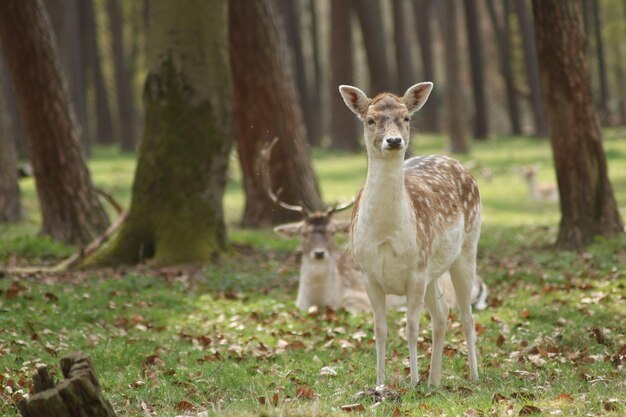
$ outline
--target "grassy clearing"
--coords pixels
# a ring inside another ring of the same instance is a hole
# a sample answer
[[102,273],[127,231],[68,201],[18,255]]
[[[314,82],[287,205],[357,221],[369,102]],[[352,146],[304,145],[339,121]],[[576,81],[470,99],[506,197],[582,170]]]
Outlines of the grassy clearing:
[[[58,357],[77,348],[91,354],[104,389],[120,416],[157,416],[194,415],[205,409],[211,414],[239,416],[285,416],[346,415],[341,406],[359,403],[367,415],[465,415],[470,410],[487,415],[522,415],[538,410],[543,415],[623,415],[626,411],[626,276],[626,238],[598,242],[582,254],[552,251],[548,246],[555,236],[559,216],[556,204],[529,202],[522,179],[514,172],[515,165],[542,163],[541,181],[553,180],[548,142],[517,138],[501,138],[486,144],[474,144],[472,159],[493,172],[492,182],[477,173],[486,212],[479,257],[479,270],[492,290],[491,308],[477,313],[480,383],[467,382],[463,335],[455,317],[450,321],[441,389],[432,389],[422,382],[417,388],[407,387],[408,355],[403,335],[403,313],[391,312],[387,368],[388,378],[400,398],[377,404],[368,396],[357,396],[375,384],[373,333],[370,315],[325,311],[303,314],[294,310],[297,267],[296,242],[277,239],[269,230],[245,231],[236,226],[243,202],[238,173],[233,170],[225,202],[233,248],[218,265],[202,269],[178,268],[115,270],[31,277],[2,277],[0,285],[0,415],[18,416],[10,402],[30,391],[29,376],[37,363],[47,363],[58,374]],[[14,227],[0,226],[0,263],[54,262],[73,250],[35,236],[38,222],[33,183],[21,183],[30,219]],[[314,156],[326,202],[346,200],[362,183],[366,170],[364,155],[346,155],[322,151]],[[91,164],[95,182],[128,205],[134,157],[119,155],[112,149],[98,150]],[[607,131],[605,142],[613,184],[623,214],[626,205],[626,130]],[[425,316],[420,337],[420,370],[428,371],[431,324]],[[441,152],[441,138],[419,136],[416,154]],[[319,374],[326,365],[336,371],[336,377]]]

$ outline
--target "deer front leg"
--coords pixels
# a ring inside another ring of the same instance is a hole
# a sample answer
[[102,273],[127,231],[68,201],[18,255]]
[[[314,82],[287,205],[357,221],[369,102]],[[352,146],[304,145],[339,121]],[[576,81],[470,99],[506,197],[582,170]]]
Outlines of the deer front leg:
[[409,349],[411,384],[416,385],[419,381],[419,375],[417,359],[417,343],[419,332],[419,323],[422,310],[424,305],[425,287],[425,277],[421,276],[409,283],[407,290],[407,321],[405,331]]
[[373,313],[377,362],[376,363],[376,383],[377,387],[385,385],[385,367],[386,345],[387,334],[386,305],[386,296],[383,290],[379,284],[373,280],[366,279],[367,292],[372,308]]

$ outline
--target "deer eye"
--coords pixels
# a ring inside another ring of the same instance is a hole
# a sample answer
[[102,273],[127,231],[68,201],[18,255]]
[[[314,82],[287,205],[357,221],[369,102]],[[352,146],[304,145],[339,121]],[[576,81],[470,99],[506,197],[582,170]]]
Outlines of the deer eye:
[[375,124],[375,120],[372,118],[368,118],[367,121],[368,125],[370,125],[370,126]]
[[407,115],[404,119],[404,121],[408,123],[410,120],[410,119]]

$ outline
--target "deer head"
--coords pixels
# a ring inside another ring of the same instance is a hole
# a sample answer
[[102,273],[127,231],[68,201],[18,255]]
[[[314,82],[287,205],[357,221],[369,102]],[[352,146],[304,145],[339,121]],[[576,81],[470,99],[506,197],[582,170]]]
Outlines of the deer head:
[[343,85],[338,88],[346,104],[364,123],[366,148],[369,156],[382,157],[399,155],[403,157],[409,143],[410,129],[410,116],[422,107],[428,98],[433,86],[431,82],[423,82],[410,87],[402,98],[389,93],[380,94],[370,100],[365,93],[356,87]]
[[274,193],[271,184],[271,177],[269,173],[269,161],[272,148],[278,140],[277,136],[264,147],[261,153],[261,163],[264,187],[269,198],[276,204],[288,210],[299,212],[303,216],[301,221],[283,224],[275,227],[274,231],[280,236],[290,238],[301,237],[303,256],[310,260],[321,261],[326,260],[335,253],[334,239],[335,233],[347,233],[350,226],[350,221],[339,221],[332,218],[334,214],[353,206],[354,200],[341,204],[336,204],[323,211],[311,211],[304,207],[299,205],[288,204],[279,199],[280,191]]

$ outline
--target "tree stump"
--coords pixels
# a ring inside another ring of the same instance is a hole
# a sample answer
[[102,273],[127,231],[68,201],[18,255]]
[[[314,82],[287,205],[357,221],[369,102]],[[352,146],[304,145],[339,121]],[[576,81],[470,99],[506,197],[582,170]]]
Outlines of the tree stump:
[[109,401],[104,398],[92,364],[91,356],[79,352],[75,352],[62,358],[60,362],[62,372],[65,379],[56,386],[45,366],[39,367],[33,377],[36,394],[27,399],[21,400],[17,405],[22,417],[117,417]]

